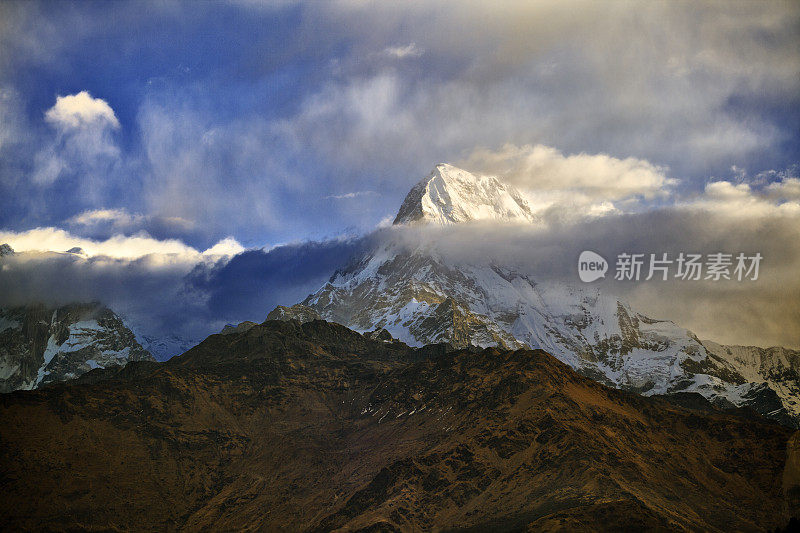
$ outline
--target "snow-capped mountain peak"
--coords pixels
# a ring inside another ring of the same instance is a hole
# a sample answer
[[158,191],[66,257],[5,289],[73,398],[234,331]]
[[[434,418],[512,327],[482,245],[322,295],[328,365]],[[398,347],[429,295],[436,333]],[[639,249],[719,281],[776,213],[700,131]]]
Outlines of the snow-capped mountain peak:
[[445,225],[480,220],[494,220],[506,222],[532,222],[536,219],[527,201],[519,191],[493,176],[476,175],[448,164],[442,163],[436,166],[429,175],[414,186],[406,197],[395,219],[393,224],[419,223],[419,222]]
[[[455,347],[503,345],[508,348],[541,348],[580,372],[603,383],[647,395],[697,393],[722,407],[749,407],[766,416],[800,428],[800,355],[788,351],[727,347],[701,342],[694,334],[672,322],[646,316],[612,294],[602,293],[596,288],[535,279],[533,274],[496,263],[490,258],[456,258],[441,256],[429,242],[416,246],[387,234],[387,241],[377,241],[298,306],[274,312],[276,318],[286,315],[305,322],[312,314],[362,332],[384,329],[394,338],[413,346],[447,341]],[[493,177],[476,175],[442,163],[408,193],[394,224],[426,223],[448,225],[476,220],[531,223],[536,218],[518,192]]]

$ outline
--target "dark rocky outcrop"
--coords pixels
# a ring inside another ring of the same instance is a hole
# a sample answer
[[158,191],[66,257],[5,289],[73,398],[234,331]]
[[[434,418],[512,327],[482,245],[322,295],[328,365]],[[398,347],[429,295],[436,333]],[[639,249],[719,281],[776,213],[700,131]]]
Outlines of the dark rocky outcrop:
[[318,312],[312,308],[301,304],[295,304],[290,307],[282,306],[278,306],[267,315],[267,320],[296,320],[300,322],[306,322],[314,320],[321,320],[322,318]]

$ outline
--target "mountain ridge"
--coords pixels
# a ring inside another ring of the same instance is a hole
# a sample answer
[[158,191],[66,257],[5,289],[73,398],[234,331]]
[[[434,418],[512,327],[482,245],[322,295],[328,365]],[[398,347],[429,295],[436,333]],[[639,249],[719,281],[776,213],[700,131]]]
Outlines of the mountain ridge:
[[139,362],[117,369],[95,370],[74,381],[0,396],[0,464],[5,464],[0,524],[5,529],[182,529],[326,531],[337,530],[397,531],[466,528],[500,531],[555,529],[577,531],[616,530],[634,525],[649,530],[757,531],[785,525],[800,509],[799,453],[794,432],[776,424],[711,410],[686,409],[659,398],[646,398],[597,384],[541,350],[454,349],[439,345],[420,349],[369,339],[340,325],[317,320],[304,323],[291,320],[265,322],[243,330],[211,336],[185,354],[163,363]]

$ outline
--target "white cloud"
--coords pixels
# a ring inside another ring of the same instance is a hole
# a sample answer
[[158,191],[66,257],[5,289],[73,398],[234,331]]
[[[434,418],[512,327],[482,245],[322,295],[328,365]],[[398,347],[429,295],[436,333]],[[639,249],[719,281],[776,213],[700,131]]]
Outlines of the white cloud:
[[131,236],[116,235],[104,240],[95,240],[76,236],[62,229],[51,227],[44,227],[20,232],[0,230],[0,243],[8,243],[16,252],[64,252],[73,248],[81,248],[88,258],[102,256],[115,259],[135,260],[146,257],[168,263],[178,262],[187,263],[195,263],[203,260],[204,256],[222,256],[235,255],[245,249],[231,237],[224,239],[202,253],[190,246],[176,239],[157,240],[144,232]]
[[539,144],[518,146],[507,144],[498,150],[479,148],[473,151],[459,164],[471,171],[498,176],[525,192],[533,208],[548,219],[559,220],[604,216],[640,209],[653,199],[668,200],[679,182],[666,176],[666,169],[641,159],[631,157],[622,159],[603,154],[585,154],[565,155],[557,149]]
[[203,252],[203,256],[234,256],[246,250],[238,241],[232,237],[227,237]]
[[343,193],[345,194],[332,195],[326,196],[325,199],[351,199],[360,197],[374,195],[378,193],[371,191],[353,191],[355,192]]
[[383,51],[384,55],[399,59],[410,57],[414,58],[423,55],[424,50],[420,48],[413,42],[412,42],[404,46],[392,46],[386,47]]
[[44,143],[34,157],[34,166],[31,181],[40,186],[48,186],[68,174],[78,179],[78,184],[85,198],[93,203],[101,200],[106,191],[105,183],[112,179],[120,161],[120,150],[110,131],[117,129],[120,125],[112,109],[104,100],[93,98],[86,90],[74,95],[58,97],[54,106],[45,113],[45,119],[57,132],[49,141]]
[[127,234],[144,230],[154,226],[168,228],[172,231],[188,231],[194,229],[195,225],[193,222],[180,217],[159,217],[130,212],[121,208],[102,208],[87,210],[71,217],[65,221],[68,226],[98,231],[110,231]]
[[620,159],[604,154],[593,155],[584,153],[566,156],[554,148],[542,145],[530,145],[518,146],[507,144],[499,150],[477,149],[467,158],[465,165],[480,172],[500,175],[514,185],[534,191],[578,190],[599,200],[618,200],[638,196],[648,199],[669,194],[667,190],[678,182],[666,177],[664,168],[654,165],[648,161],[631,157]]
[[98,98],[94,98],[86,91],[82,91],[77,94],[57,97],[56,104],[46,112],[45,117],[48,122],[59,129],[68,129],[90,127],[105,127],[118,128],[120,125],[113,110],[105,100]]
[[727,181],[715,181],[707,184],[702,195],[690,201],[680,203],[679,208],[710,211],[717,214],[733,218],[744,219],[758,217],[800,217],[800,182],[795,178],[787,178],[780,182],[773,183],[761,190],[754,189],[747,183],[734,184]]
[[766,194],[770,197],[774,199],[790,201],[800,201],[800,178],[792,177],[788,177],[779,182],[774,182],[768,185],[765,189]]
[[91,226],[100,223],[110,223],[124,225],[131,225],[145,217],[141,215],[133,215],[122,209],[96,209],[94,210],[88,210],[81,213],[70,218],[67,223],[72,225]]

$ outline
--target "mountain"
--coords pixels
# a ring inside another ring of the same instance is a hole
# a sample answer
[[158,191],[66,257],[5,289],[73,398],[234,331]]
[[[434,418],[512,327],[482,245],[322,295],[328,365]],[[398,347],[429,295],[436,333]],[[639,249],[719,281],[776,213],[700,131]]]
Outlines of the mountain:
[[244,332],[257,324],[251,321],[244,321],[237,325],[229,324],[224,327],[219,334],[226,335],[239,332]]
[[185,352],[197,344],[199,340],[192,340],[173,334],[159,336],[142,334],[137,336],[137,340],[143,348],[147,351],[158,361],[164,361],[174,356]]
[[4,530],[439,531],[620,531],[761,531],[785,526],[800,510],[800,448],[794,431],[774,423],[723,412],[699,399],[700,409],[688,409],[661,398],[647,398],[604,386],[584,377],[542,350],[454,349],[442,344],[413,349],[401,343],[372,340],[342,326],[321,321],[300,322],[272,321],[209,338],[186,353],[164,363],[138,362],[85,374],[75,381],[0,396],[0,487],[0,525]]
[[[446,341],[457,347],[474,346],[543,349],[583,374],[609,385],[650,396],[694,391],[722,406],[749,406],[764,415],[797,427],[800,423],[800,407],[796,374],[784,373],[780,387],[753,358],[737,362],[724,351],[711,352],[693,333],[667,320],[654,319],[634,310],[625,302],[594,287],[537,281],[527,274],[492,261],[455,262],[442,257],[431,244],[414,245],[386,239],[333,275],[329,282],[302,302],[302,306],[327,320],[338,322],[361,332],[384,328],[394,337],[413,346]],[[478,177],[449,165],[439,165],[409,192],[396,218],[395,224],[445,224],[484,219],[521,222],[535,220],[523,199],[509,203],[519,194],[493,177]]]
[[321,319],[321,316],[316,311],[309,307],[300,305],[296,305],[289,307],[281,306],[279,305],[267,315],[267,320],[281,320],[294,319],[303,322]]
[[477,176],[448,164],[438,164],[428,176],[414,186],[405,199],[395,219],[393,224],[416,223],[434,223],[443,225],[480,220],[492,220],[508,222],[532,222],[536,220],[527,201],[519,191],[491,176]]
[[800,411],[800,351],[779,347],[764,348],[753,346],[728,346],[719,344],[704,339],[703,344],[711,356],[721,359],[730,364],[736,372],[749,382],[760,383],[776,392],[779,397],[784,400],[788,411],[796,416]]
[[74,378],[93,369],[124,365],[130,361],[153,360],[152,356],[137,342],[133,334],[113,311],[97,303],[88,303],[51,307],[36,305],[0,309],[0,391],[5,393],[19,389],[33,389],[55,382]]

